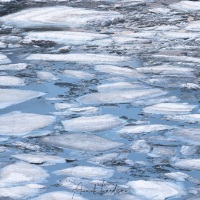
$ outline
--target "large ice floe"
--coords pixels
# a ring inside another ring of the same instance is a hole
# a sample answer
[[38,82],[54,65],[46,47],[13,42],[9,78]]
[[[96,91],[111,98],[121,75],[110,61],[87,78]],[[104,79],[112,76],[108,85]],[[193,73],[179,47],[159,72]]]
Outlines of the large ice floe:
[[122,62],[130,60],[130,58],[128,57],[111,55],[103,54],[97,54],[76,53],[72,54],[32,54],[25,59],[28,60],[34,60],[53,61],[57,61],[81,63],[96,64],[109,63],[113,63]]
[[200,159],[179,159],[181,160],[177,160],[173,165],[175,167],[180,169],[191,170],[200,170]]
[[116,117],[111,115],[99,115],[101,116],[96,116],[86,117],[84,116],[67,120],[63,121],[62,120],[63,127],[64,125],[65,130],[69,131],[80,132],[91,132],[108,130],[121,125],[123,122],[123,121]]
[[0,54],[0,65],[3,64],[7,64],[11,63],[11,61],[6,55],[2,54]]
[[31,113],[11,112],[11,113],[0,115],[0,135],[14,135],[16,136],[25,135],[33,131],[47,126],[51,124],[52,124],[55,119],[53,116],[43,115],[42,115]]
[[5,24],[25,28],[42,28],[47,27],[52,28],[52,27],[56,28],[77,27],[83,27],[87,25],[100,24],[106,20],[109,20],[113,22],[111,23],[115,23],[120,20],[123,19],[123,16],[117,12],[113,11],[100,11],[92,10],[81,8],[76,8],[64,6],[56,6],[52,7],[38,8],[33,8],[24,10],[8,15],[1,17],[0,20],[2,22]]
[[95,42],[98,42],[99,45],[104,45],[104,43],[107,45],[112,43],[112,41],[107,35],[94,33],[84,32],[77,32],[59,31],[49,31],[47,32],[31,32],[27,33],[24,39],[24,42],[30,42],[34,40],[35,41],[40,41],[42,40],[47,41],[51,41],[55,42],[59,44],[72,45],[81,45],[88,44],[86,45],[95,44]]
[[186,194],[184,188],[172,182],[153,181],[149,181],[140,180],[136,181],[131,181],[126,185],[129,185],[133,190],[134,194],[135,194],[140,197],[142,197],[146,199],[153,200],[151,199],[158,200],[164,200],[170,197],[178,197],[182,196]]
[[164,95],[166,94],[166,92],[162,90],[158,89],[146,89],[141,90],[133,90],[117,91],[107,92],[93,93],[80,97],[79,101],[83,103],[84,104],[96,104],[115,103],[126,103],[131,102],[136,100],[147,99]]
[[98,179],[104,179],[109,178],[114,174],[114,170],[101,167],[97,167],[83,166],[77,166],[75,167],[67,168],[65,169],[56,171],[55,173],[59,175],[65,175],[79,177],[83,178]]
[[156,124],[146,125],[146,124],[144,125],[128,126],[126,126],[119,130],[118,133],[123,134],[135,134],[146,133],[155,132],[167,130],[175,128],[174,127],[166,125]]
[[45,95],[45,93],[34,91],[26,90],[8,89],[0,89],[0,109],[6,108],[6,107],[27,101],[31,99],[39,97]]
[[50,145],[60,147],[68,148],[86,151],[104,151],[112,149],[117,148],[123,145],[123,143],[121,143],[109,140],[105,138],[94,135],[83,134],[79,134],[73,133],[75,134],[70,134],[55,136],[47,136],[42,139],[42,141]]
[[84,198],[81,196],[77,194],[67,192],[63,191],[58,191],[54,192],[51,192],[43,194],[31,200],[48,200],[46,199],[51,200],[62,200],[60,199],[67,200],[72,200],[70,199],[77,200],[86,200],[88,199]]
[[14,157],[29,163],[32,164],[42,164],[46,166],[49,165],[54,165],[58,163],[64,163],[66,162],[64,158],[58,156],[50,155],[40,154],[42,153],[38,154],[23,154],[13,155],[13,157]]
[[25,84],[23,79],[17,77],[11,76],[0,76],[0,85],[5,86],[24,86]]
[[197,105],[191,105],[187,103],[161,103],[159,104],[154,105],[152,106],[146,107],[142,110],[146,113],[159,114],[189,114],[193,109],[197,107]]

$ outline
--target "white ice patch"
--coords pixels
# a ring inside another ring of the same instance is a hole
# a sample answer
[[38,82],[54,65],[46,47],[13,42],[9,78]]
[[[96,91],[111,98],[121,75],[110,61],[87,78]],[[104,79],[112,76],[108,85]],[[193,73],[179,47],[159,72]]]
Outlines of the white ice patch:
[[97,104],[114,103],[126,103],[137,100],[146,99],[161,96],[166,94],[168,92],[163,91],[159,89],[148,89],[144,90],[138,90],[120,91],[100,93],[93,93],[80,97],[79,100],[84,104]]
[[50,80],[54,81],[52,80],[58,80],[58,79],[55,75],[50,72],[40,71],[41,72],[37,72],[37,75],[39,79],[44,80],[50,81]]
[[96,164],[102,164],[102,163],[114,160],[116,157],[117,159],[118,154],[116,153],[111,153],[107,154],[104,154],[100,156],[96,156],[90,159],[89,162]]
[[183,142],[185,142],[189,144],[198,145],[200,145],[200,133],[198,128],[187,128],[183,129],[178,129],[171,132],[166,135],[172,138],[175,138],[177,141],[177,139]]
[[165,147],[160,146],[156,146],[156,148],[155,146],[149,155],[148,153],[148,156],[153,157],[164,157],[168,156],[166,157],[171,157],[175,155],[175,151],[173,149]]
[[66,134],[68,135],[50,136],[45,137],[41,140],[44,142],[54,146],[68,148],[86,151],[104,151],[112,149],[117,148],[123,145],[123,143],[116,142],[109,140],[105,138],[94,135],[78,134]]
[[175,75],[187,77],[194,76],[192,72],[195,70],[192,68],[176,67],[170,66],[166,66],[166,65],[164,66],[160,66],[146,67],[136,68],[136,69],[138,72],[147,73],[166,75]]
[[19,12],[7,15],[0,18],[0,21],[7,25],[15,26],[23,28],[41,28],[48,27],[52,28],[53,27],[55,28],[60,27],[58,28],[65,27],[63,28],[70,27],[82,27],[82,28],[87,25],[92,25],[107,20],[111,20],[112,22],[117,21],[120,19],[123,19],[123,17],[120,13],[113,11],[99,11],[86,9],[82,8],[78,8],[63,6],[56,6],[52,7],[34,8],[33,8],[20,11]]
[[19,64],[14,64],[0,65],[0,70],[11,70],[15,71],[16,70],[17,71],[22,70],[27,68],[28,64],[24,63],[17,63]]
[[11,187],[0,188],[0,197],[15,199],[20,199],[18,200],[29,198],[27,197],[31,197],[34,196],[42,191],[40,190],[44,188],[44,186],[43,185],[35,184],[27,184],[27,185]]
[[74,70],[64,70],[63,73],[63,75],[68,76],[73,78],[82,79],[94,78],[95,76],[96,75],[87,72]]
[[10,106],[13,105],[27,101],[31,99],[39,97],[45,95],[45,93],[33,91],[27,90],[8,89],[7,89],[0,89],[0,109],[2,109]]
[[152,106],[146,107],[142,110],[146,113],[159,114],[189,114],[193,109],[197,107],[196,105],[190,105],[187,103],[161,103],[159,104],[158,104]]
[[139,196],[143,197],[150,200],[164,200],[170,197],[178,197],[182,196],[186,194],[183,187],[180,186],[174,183],[170,182],[154,181],[149,181],[139,180],[137,181],[129,181],[127,185],[131,187],[136,195]]
[[61,170],[56,171],[55,173],[59,175],[65,175],[78,177],[92,179],[106,179],[112,177],[113,173],[114,175],[114,170],[100,167],[96,167],[82,166],[75,166],[77,167],[73,167]]
[[195,11],[200,11],[200,2],[192,1],[193,2],[189,1],[183,1],[169,5],[171,8],[178,10],[190,12]]
[[58,164],[56,163],[64,163],[66,162],[64,158],[57,156],[41,154],[17,154],[19,155],[15,155],[11,156],[14,157],[29,163],[34,164],[43,164],[45,166]]
[[190,23],[189,24],[186,28],[187,30],[196,31],[200,31],[200,21],[194,21]]
[[181,172],[173,172],[169,173],[165,173],[164,175],[168,178],[173,179],[177,181],[184,181],[189,178],[189,175]]
[[25,38],[24,41],[25,42],[33,40],[36,41],[44,40],[47,41],[53,41],[59,44],[70,45],[83,45],[85,44],[90,45],[91,42],[95,42],[99,41],[99,44],[103,43],[104,39],[109,38],[107,35],[94,33],[84,32],[77,32],[59,31],[50,31],[46,32],[31,32],[27,33]]
[[76,194],[63,191],[55,191],[57,192],[52,192],[43,194],[31,200],[63,200],[61,199],[66,200],[72,200],[70,199],[77,200],[88,200],[84,198],[79,195]]
[[194,155],[196,152],[197,154],[198,148],[197,146],[182,146],[180,152],[182,154],[188,156]]
[[186,115],[172,115],[166,116],[166,119],[169,120],[182,122],[193,123],[199,123],[200,121],[200,114],[190,114]]
[[16,136],[25,135],[33,131],[47,126],[51,124],[52,124],[55,119],[53,116],[43,115],[42,115],[31,113],[12,112],[4,115],[2,115],[0,117],[0,135],[14,135]]
[[166,125],[155,124],[153,125],[144,125],[130,126],[126,126],[119,130],[118,133],[123,134],[134,134],[147,133],[154,132],[163,131],[171,129],[175,128],[174,127]]
[[62,110],[72,108],[78,107],[78,105],[77,104],[67,103],[55,103],[55,106],[56,110]]
[[0,65],[3,64],[7,64],[11,63],[11,61],[6,55],[0,54]]
[[155,8],[149,9],[149,11],[154,13],[161,14],[165,15],[170,13],[170,9],[169,8],[161,7],[157,7],[159,8]]
[[192,90],[199,90],[200,88],[200,86],[196,84],[192,83],[187,83],[185,84],[181,84],[180,87],[182,88],[186,88]]
[[114,128],[121,125],[123,122],[123,121],[116,117],[111,115],[99,115],[101,116],[96,116],[86,117],[84,116],[67,120],[63,121],[62,122],[63,125],[66,131],[83,132],[89,132],[102,131]]
[[129,57],[119,56],[110,55],[102,54],[91,54],[76,53],[72,54],[32,54],[25,59],[28,60],[34,60],[53,61],[61,61],[65,62],[84,63],[99,64],[106,63],[115,63],[122,62],[130,60],[130,58]]
[[38,166],[30,164],[23,162],[16,162],[16,163],[9,165],[5,167],[0,170],[0,187],[5,187],[12,186],[16,184],[17,184],[38,183],[44,180],[49,176],[45,170]]
[[141,78],[144,76],[140,74],[134,69],[126,68],[127,67],[122,67],[111,65],[96,65],[95,68],[95,70],[102,72],[111,74],[115,75],[128,77],[133,78]]
[[25,84],[23,79],[17,77],[11,76],[0,76],[0,85],[5,86],[24,86]]
[[149,153],[151,149],[151,148],[147,143],[145,140],[137,140],[136,142],[135,140],[131,146],[131,149],[137,152],[144,153]]
[[117,82],[115,83],[107,83],[100,85],[97,86],[98,91],[101,92],[115,91],[126,90],[141,88],[141,87],[144,88],[144,86],[139,84],[134,84],[127,82]]
[[191,170],[200,170],[200,159],[181,159],[177,161],[172,165],[180,169]]

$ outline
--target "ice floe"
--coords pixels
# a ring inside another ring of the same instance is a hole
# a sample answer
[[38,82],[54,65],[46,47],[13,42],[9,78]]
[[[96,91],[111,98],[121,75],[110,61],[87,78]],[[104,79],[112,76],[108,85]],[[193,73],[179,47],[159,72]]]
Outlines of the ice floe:
[[189,1],[182,1],[177,3],[171,4],[170,5],[171,8],[183,11],[192,12],[196,11],[200,11],[200,2],[192,1],[193,2]]
[[44,80],[58,80],[58,79],[55,75],[50,72],[40,71],[41,72],[37,72],[37,75],[39,79]]
[[32,54],[25,59],[28,60],[36,60],[53,61],[57,61],[81,63],[102,64],[105,63],[113,63],[122,62],[130,60],[130,58],[128,57],[111,55],[101,54],[93,54],[75,53],[73,54]]
[[122,125],[123,121],[116,117],[111,115],[99,115],[101,116],[96,116],[86,117],[84,116],[67,120],[63,121],[62,120],[63,127],[64,125],[65,130],[69,131],[80,132],[89,132],[102,131],[117,127],[118,126]]
[[148,156],[153,157],[164,157],[168,156],[166,157],[171,157],[175,155],[175,151],[172,149],[167,147],[157,146],[155,147],[154,147],[152,151],[150,151],[152,152],[148,154]]
[[13,71],[17,70],[15,71],[26,69],[28,65],[29,64],[23,63],[18,63],[16,64],[9,64],[5,65],[7,64],[3,65],[0,65],[0,70],[15,70]]
[[171,172],[169,173],[165,173],[164,175],[168,178],[173,179],[177,181],[185,181],[188,177],[189,179],[189,175],[181,172]]
[[117,158],[118,154],[116,153],[108,153],[110,154],[105,154],[98,156],[93,157],[88,161],[95,164],[103,164],[105,162],[111,161]]
[[7,187],[1,188],[0,186],[0,199],[1,197],[4,198],[19,199],[19,200],[34,196],[42,191],[40,190],[44,188],[44,186],[43,185],[35,184],[26,184],[28,185],[18,186],[11,187]]
[[24,102],[25,101],[31,100],[31,99],[39,97],[45,95],[45,93],[35,91],[27,90],[8,89],[0,89],[0,95],[1,93],[0,100],[0,109],[2,109],[10,106],[13,105]]
[[64,70],[63,73],[63,75],[79,79],[83,79],[94,78],[95,76],[96,75],[87,72],[75,70]]
[[195,154],[196,152],[197,154],[198,148],[197,146],[185,146],[185,145],[181,147],[180,153],[184,155],[190,156]]
[[175,166],[175,167],[180,169],[193,170],[200,170],[200,159],[181,159],[177,161],[172,165]]
[[70,199],[77,200],[88,200],[84,198],[77,194],[67,192],[63,191],[53,191],[55,192],[51,192],[43,194],[31,200],[34,200],[60,200],[62,199],[67,200],[72,200]]
[[75,167],[67,168],[65,169],[56,171],[55,173],[59,175],[65,175],[79,177],[83,178],[98,179],[105,179],[109,178],[114,175],[114,170],[101,167],[97,167],[83,166],[77,166]]
[[0,178],[1,184],[0,182],[0,187],[5,187],[12,186],[18,184],[36,183],[40,182],[44,180],[49,176],[47,172],[43,169],[40,167],[35,165],[29,164],[25,162],[20,161],[13,164],[9,165],[5,167],[0,170]]
[[42,141],[46,143],[54,146],[68,148],[86,151],[104,151],[112,149],[117,148],[123,145],[123,143],[116,142],[109,140],[105,138],[94,135],[78,134],[65,134],[67,135],[52,136],[48,136],[43,138]]
[[4,64],[8,64],[12,62],[11,61],[6,55],[0,54],[0,65]]
[[200,86],[196,84],[192,83],[187,83],[185,84],[181,84],[180,87],[182,88],[186,88],[192,90],[199,90],[200,88]]
[[0,85],[5,86],[24,86],[25,84],[23,79],[17,77],[11,76],[0,76]]
[[[72,45],[83,45],[85,44],[90,45],[90,43],[92,44],[98,41],[99,41],[99,45],[103,45],[104,41],[104,39],[108,39],[109,38],[107,35],[94,33],[84,32],[77,32],[59,31],[50,31],[46,32],[31,32],[27,33],[24,39],[24,42],[33,41],[31,40],[38,41],[43,40],[47,41],[51,41],[55,42],[59,44]],[[110,41],[111,42],[112,42],[111,38]]]
[[0,135],[17,135],[15,136],[25,135],[33,131],[47,126],[53,123],[55,119],[53,116],[43,115],[42,115],[31,113],[11,112],[11,113],[0,115]]
[[135,181],[131,181],[126,185],[129,185],[133,190],[134,194],[135,194],[140,197],[143,197],[150,200],[154,199],[155,200],[165,200],[166,198],[173,197],[178,197],[182,196],[186,194],[184,188],[180,186],[177,184],[170,182],[154,181],[150,181],[139,180]]
[[193,109],[197,107],[196,105],[191,105],[187,103],[161,103],[159,104],[158,104],[152,106],[146,107],[142,110],[146,113],[159,114],[189,114]]
[[119,130],[118,133],[123,134],[134,134],[147,133],[154,132],[163,131],[175,128],[173,126],[163,125],[157,124],[153,124],[151,125],[144,125],[130,126],[126,126]]
[[164,117],[168,120],[177,121],[181,122],[194,123],[199,123],[200,121],[200,114],[190,114],[186,115],[171,115]]
[[121,91],[107,92],[97,93],[93,93],[80,97],[79,100],[81,102],[84,104],[96,104],[115,103],[126,103],[131,102],[137,100],[146,99],[161,96],[166,94],[166,92],[159,89],[148,89],[144,90],[135,90]]
[[16,154],[18,155],[13,155],[13,157],[17,158],[23,161],[25,161],[32,164],[42,164],[46,166],[49,165],[54,165],[58,163],[64,163],[66,162],[64,158],[57,156],[52,155],[38,154]]
[[115,23],[119,20],[123,19],[123,17],[120,13],[113,11],[99,11],[86,9],[82,8],[78,8],[63,6],[56,6],[52,7],[34,8],[27,9],[11,14],[4,16],[0,18],[0,21],[7,25],[15,26],[23,28],[42,28],[46,27],[51,28],[55,28],[78,27],[82,27],[82,28],[87,25],[100,24],[100,26],[102,22],[106,20],[110,20],[112,22],[110,23]]
[[196,31],[200,31],[200,21],[194,21],[190,23],[189,24],[186,28],[187,30]]
[[95,68],[95,70],[102,72],[103,72],[115,75],[128,77],[133,78],[142,78],[143,76],[143,75],[138,73],[135,69],[131,69],[126,67],[122,67],[111,65],[96,65]]
[[149,153],[151,149],[151,148],[145,140],[137,140],[136,142],[135,140],[131,146],[131,149],[137,152],[144,153]]
[[169,132],[171,133],[167,133],[167,136],[171,136],[169,137],[174,138],[177,140],[190,144],[196,145],[200,145],[200,136],[199,129],[197,128],[181,128],[183,129],[179,129]]

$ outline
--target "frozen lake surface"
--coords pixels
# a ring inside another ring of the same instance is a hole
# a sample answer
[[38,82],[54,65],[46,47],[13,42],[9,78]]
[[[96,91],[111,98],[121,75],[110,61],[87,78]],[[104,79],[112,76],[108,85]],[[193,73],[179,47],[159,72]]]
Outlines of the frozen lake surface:
[[200,116],[199,100],[200,96],[200,54],[200,1],[191,1],[169,0],[165,1],[153,0],[79,0],[75,1],[65,0],[0,0],[0,163],[0,200],[122,200],[200,200],[200,134],[199,130]]

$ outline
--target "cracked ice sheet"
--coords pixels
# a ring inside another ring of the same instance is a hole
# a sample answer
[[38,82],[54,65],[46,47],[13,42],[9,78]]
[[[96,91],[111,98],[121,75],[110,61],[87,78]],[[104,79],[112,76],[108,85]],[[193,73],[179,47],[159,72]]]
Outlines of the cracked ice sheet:
[[0,89],[0,109],[2,109],[10,106],[13,105],[27,101],[32,99],[35,98],[45,95],[45,93],[33,91],[27,90],[8,89],[7,89]]
[[5,86],[24,86],[25,84],[23,79],[17,77],[11,76],[0,76],[0,85]]
[[43,194],[33,199],[30,200],[62,200],[60,199],[68,200],[72,200],[70,199],[77,200],[88,200],[84,198],[79,195],[76,194],[63,191],[55,191],[57,192],[52,192]]
[[114,173],[114,170],[101,167],[97,167],[83,166],[77,166],[75,167],[68,168],[61,170],[56,171],[54,172],[58,175],[63,175],[74,176],[80,178],[97,179],[106,179],[112,177]]
[[165,125],[155,124],[153,125],[147,125],[131,126],[126,126],[119,130],[118,133],[123,134],[135,134],[146,133],[155,132],[167,130],[172,129],[175,127]]
[[0,170],[0,187],[8,187],[12,186],[16,184],[20,184],[37,183],[44,181],[49,175],[48,174],[45,170],[38,166],[30,164],[21,161],[13,164],[9,165],[5,167]]
[[0,115],[0,135],[14,135],[16,136],[25,135],[33,131],[38,129],[43,128],[53,123],[55,119],[55,117],[46,115],[42,115],[31,113],[12,112],[4,115]]
[[153,200],[151,199],[158,200],[164,200],[168,198],[169,197],[179,197],[185,195],[186,195],[184,188],[172,182],[154,181],[150,181],[139,180],[135,181],[131,181],[126,184],[131,187],[136,195],[140,197],[144,197],[146,199]]
[[59,55],[53,54],[32,54],[27,57],[26,60],[35,60],[54,61],[60,61],[67,62],[84,63],[94,64],[111,63],[115,63],[129,61],[130,59],[129,57],[119,56],[110,55],[104,54],[89,54],[78,53],[74,54],[57,54]]
[[168,6],[172,8],[174,9],[188,12],[195,11],[200,11],[200,2],[190,1],[182,1],[177,3],[171,4]]
[[106,114],[108,115],[93,116],[89,117],[84,117],[84,116],[67,120],[63,121],[62,122],[63,125],[66,131],[83,132],[92,132],[108,130],[119,126],[123,124],[123,121],[117,117],[110,115]]
[[0,54],[0,64],[2,65],[3,64],[7,64],[11,63],[11,61],[6,55]]
[[166,136],[170,137],[171,138],[176,138],[174,139],[179,140],[186,143],[194,145],[200,145],[200,136],[199,129],[197,128],[187,128],[183,129],[180,129],[172,131],[166,134]]
[[106,39],[109,39],[109,36],[102,34],[93,33],[85,32],[77,32],[59,31],[49,31],[47,32],[31,32],[27,33],[24,39],[24,41],[25,43],[30,41],[31,43],[31,40],[37,41],[38,40],[53,41],[59,44],[72,45],[84,45],[84,44],[88,45],[92,44],[96,42],[99,42],[99,45],[104,45],[105,39],[109,42],[109,44],[113,42],[112,41],[110,38],[110,42]]
[[168,92],[163,91],[159,89],[148,89],[144,90],[136,90],[122,91],[98,93],[93,93],[86,95],[83,96],[79,98],[79,101],[84,104],[96,104],[115,103],[128,103],[136,100],[147,99],[151,98],[165,95]]
[[191,105],[187,103],[162,103],[158,104],[155,105],[151,106],[150,106],[143,108],[143,110],[145,113],[160,114],[189,114],[193,109],[197,107],[197,105]]
[[104,151],[120,147],[125,144],[109,140],[105,138],[94,135],[78,134],[74,134],[76,133],[72,134],[63,135],[55,136],[48,136],[43,138],[42,141],[50,145],[60,147],[74,149],[85,151]]
[[52,7],[34,8],[24,10],[11,14],[1,17],[0,16],[0,21],[7,25],[15,26],[23,28],[45,28],[43,27],[55,28],[78,27],[82,27],[82,28],[87,25],[92,25],[95,23],[97,23],[105,20],[118,21],[119,19],[123,19],[123,17],[120,13],[113,11],[100,11],[92,10],[81,8],[76,8],[64,6],[56,6]]
[[11,156],[14,157],[29,163],[32,164],[42,164],[44,166],[54,165],[58,163],[64,163],[66,162],[64,158],[57,156],[41,154],[17,154],[19,155],[15,155]]
[[14,64],[0,65],[0,70],[16,70],[17,71],[22,70],[27,68],[28,64],[24,63],[17,63],[19,64]]

